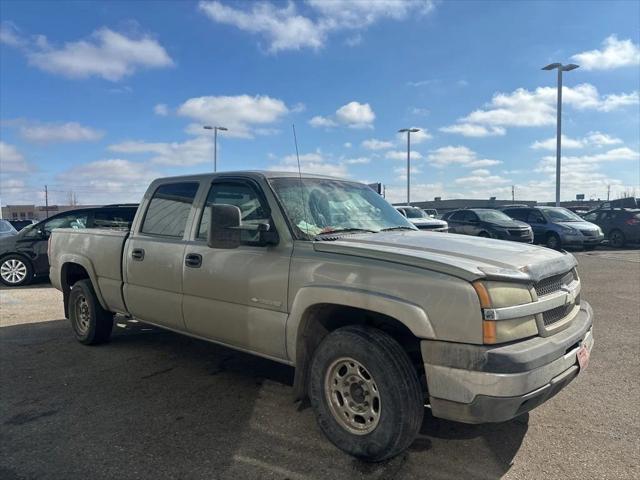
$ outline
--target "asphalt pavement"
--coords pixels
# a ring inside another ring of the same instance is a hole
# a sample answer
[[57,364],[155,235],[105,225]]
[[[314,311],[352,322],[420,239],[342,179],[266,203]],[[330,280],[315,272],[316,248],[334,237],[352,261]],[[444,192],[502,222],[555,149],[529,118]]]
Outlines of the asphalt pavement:
[[110,344],[86,348],[74,340],[68,322],[61,318],[61,298],[46,285],[0,292],[0,477],[4,479],[290,479],[440,479],[483,478],[640,479],[640,251],[600,250],[576,254],[583,283],[582,298],[592,304],[595,312],[595,346],[588,368],[559,395],[529,414],[504,424],[466,425],[432,418],[428,411],[419,437],[408,452],[382,464],[367,464],[341,453],[321,435],[309,406],[291,402],[292,368],[134,322],[120,320]]

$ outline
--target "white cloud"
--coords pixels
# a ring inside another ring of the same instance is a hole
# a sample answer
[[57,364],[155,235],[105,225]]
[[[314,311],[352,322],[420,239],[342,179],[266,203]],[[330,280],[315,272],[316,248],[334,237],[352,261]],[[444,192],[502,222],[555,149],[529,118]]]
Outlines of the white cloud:
[[[579,149],[588,146],[594,146],[599,147],[623,143],[621,139],[596,131],[590,132],[582,139],[575,139],[562,135],[562,149]],[[532,144],[530,148],[537,149],[541,149],[553,151],[556,149],[556,137],[552,137],[542,141],[537,141]]]
[[475,186],[482,185],[483,188],[505,184],[512,182],[508,179],[497,175],[492,175],[489,170],[483,169],[472,170],[469,176],[459,177],[454,180],[454,183],[458,185],[470,186],[474,187]]
[[[385,153],[385,158],[389,159],[398,160],[407,160],[407,150],[397,150],[395,151],[389,151]],[[420,152],[412,150],[410,154],[412,160],[419,160],[423,158],[422,154]]]
[[361,143],[362,147],[368,150],[384,150],[392,148],[394,146],[393,142],[380,140],[374,138],[365,140]]
[[25,40],[21,37],[19,29],[11,22],[4,21],[0,25],[0,42],[13,47],[20,47],[24,45]]
[[169,109],[167,105],[165,104],[160,103],[155,105],[153,110],[156,115],[163,116],[167,116],[169,113]]
[[107,148],[112,152],[134,154],[152,154],[150,160],[153,164],[173,166],[189,166],[213,162],[213,142],[211,138],[206,136],[201,136],[181,143],[177,142],[168,143],[162,142],[158,142],[128,141],[117,144],[111,145]]
[[358,165],[369,164],[371,160],[370,158],[366,157],[356,157],[358,158],[353,158],[347,159],[343,162],[349,165]]
[[70,78],[83,78],[98,76],[110,81],[117,81],[144,68],[166,68],[174,65],[173,61],[166,51],[155,39],[148,35],[128,36],[105,27],[95,31],[86,39],[66,43],[60,47],[52,46],[44,35],[36,36],[34,41],[21,39],[19,45],[7,35],[7,30],[3,29],[3,40],[23,49],[30,64],[44,71]]
[[341,107],[336,111],[336,118],[339,122],[352,128],[370,128],[375,118],[375,114],[368,103],[363,104],[353,101]]
[[188,131],[195,133],[202,133],[202,125],[219,125],[227,128],[226,136],[234,137],[249,138],[254,135],[252,129],[258,126],[263,126],[277,122],[285,115],[289,113],[289,109],[283,101],[267,96],[259,96],[239,95],[237,96],[209,96],[197,97],[189,99],[180,106],[177,111],[179,115],[188,117],[199,123]]
[[501,161],[492,159],[483,159],[478,157],[476,152],[464,146],[445,146],[431,151],[427,158],[430,164],[438,168],[442,168],[451,165],[458,165],[470,168],[485,167],[495,165],[502,163]]
[[80,124],[76,122],[69,122],[65,123],[25,123],[20,128],[20,134],[26,141],[41,143],[74,142],[96,141],[104,137],[104,132]]
[[[591,154],[579,156],[562,156],[562,167],[572,171],[579,171],[583,172],[596,168],[599,164],[604,163],[622,161],[636,161],[640,160],[640,153],[627,147],[620,147],[601,153]],[[555,156],[545,156],[539,164],[536,170],[537,172],[551,173],[555,172],[556,159]]]
[[8,173],[25,172],[29,170],[23,154],[19,152],[17,148],[13,145],[0,141],[0,173],[4,174]]
[[434,7],[432,0],[379,0],[375,1],[355,0],[309,0],[305,3],[308,8],[307,16],[298,12],[296,3],[290,2],[281,7],[268,2],[251,3],[251,9],[240,9],[225,5],[218,1],[200,1],[197,8],[213,21],[233,26],[243,31],[258,35],[265,39],[268,45],[266,50],[271,53],[288,50],[299,50],[304,48],[319,49],[325,46],[329,33],[341,31],[357,31],[346,39],[347,44],[355,45],[361,41],[358,31],[363,29],[383,19],[404,20],[411,14],[423,15],[429,13]]
[[331,128],[337,126],[337,123],[333,120],[327,117],[319,116],[315,116],[308,121],[310,125],[315,128]]
[[340,125],[358,129],[365,128],[372,128],[376,116],[371,107],[368,103],[360,103],[355,100],[344,105],[337,109],[334,116],[314,116],[308,123],[315,128],[331,128]]
[[429,115],[430,111],[429,110],[425,108],[416,107],[412,107],[409,109],[409,113],[413,115],[420,116],[425,116]]
[[640,65],[640,47],[633,43],[631,39],[623,40],[619,40],[615,35],[611,35],[603,41],[601,50],[596,49],[576,54],[570,57],[586,70],[606,70],[629,66],[635,66]]
[[[556,87],[539,87],[532,91],[520,88],[510,93],[496,93],[484,109],[479,109],[458,120],[457,124],[441,128],[442,131],[478,137],[492,135],[503,135],[506,127],[536,127],[556,124],[555,108],[557,91]],[[629,93],[601,95],[595,86],[585,83],[572,87],[563,87],[563,102],[566,106],[581,110],[593,110],[608,112],[627,106],[640,104],[640,95],[638,91]]]
[[481,125],[466,123],[461,123],[457,124],[439,128],[439,130],[446,133],[457,133],[467,137],[476,137],[501,136],[505,135],[506,131],[503,127],[493,127],[495,126],[488,127]]
[[[396,175],[396,179],[399,180],[406,180],[407,178],[407,171],[406,167],[397,167],[393,170]],[[422,172],[418,167],[412,166],[410,170],[412,175],[416,175],[422,173]]]
[[[413,201],[427,200],[431,200],[436,197],[447,197],[447,193],[442,183],[413,183],[411,186],[411,197]],[[406,202],[406,185],[400,185],[386,185],[386,199],[391,202],[396,203]],[[454,193],[449,193],[448,198],[459,197]]]
[[[411,144],[419,144],[431,139],[432,135],[428,131],[428,129],[420,127],[409,127],[412,128],[417,128],[420,130],[417,132],[411,133]],[[398,132],[395,137],[401,142],[406,143],[406,133],[402,133]]]
[[346,148],[351,148],[352,146],[351,142],[346,142],[342,145]]
[[[340,177],[348,177],[347,167],[342,163],[334,163],[329,161],[319,152],[315,152],[300,155],[300,168],[303,173],[309,173]],[[287,155],[281,159],[279,163],[268,168],[274,171],[287,171],[298,172],[298,163],[296,155]]]

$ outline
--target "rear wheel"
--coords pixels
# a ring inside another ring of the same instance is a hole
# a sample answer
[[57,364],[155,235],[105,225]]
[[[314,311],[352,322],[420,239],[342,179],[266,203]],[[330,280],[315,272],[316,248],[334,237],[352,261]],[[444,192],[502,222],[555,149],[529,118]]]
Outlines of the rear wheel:
[[22,286],[30,283],[33,277],[33,268],[30,262],[20,255],[9,255],[0,261],[0,280],[4,285],[12,287]]
[[333,331],[319,345],[312,360],[309,389],[311,402],[321,429],[331,442],[344,451],[356,457],[370,461],[382,461],[403,452],[414,440],[420,428],[424,412],[424,400],[417,373],[405,351],[393,338],[378,329],[360,326],[348,326]]
[[610,232],[609,237],[609,242],[612,247],[617,248],[623,248],[626,242],[626,239],[623,232],[619,230],[614,230]]
[[72,286],[69,298],[69,317],[77,340],[81,343],[88,345],[93,345],[105,342],[109,339],[113,326],[113,314],[103,309],[98,300],[90,281],[85,279],[77,282]]
[[557,234],[553,233],[550,233],[547,237],[547,238],[545,243],[546,247],[556,250],[560,250],[561,246],[561,242],[560,238]]

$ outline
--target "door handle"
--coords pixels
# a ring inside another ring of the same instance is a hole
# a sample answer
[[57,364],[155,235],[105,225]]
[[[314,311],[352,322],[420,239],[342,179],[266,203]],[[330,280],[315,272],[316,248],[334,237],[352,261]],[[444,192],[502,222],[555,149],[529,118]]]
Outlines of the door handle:
[[185,258],[185,266],[193,268],[197,268],[201,267],[202,263],[202,257],[200,254],[196,254],[190,253],[192,254],[187,254]]
[[132,250],[131,255],[131,256],[134,260],[141,261],[144,259],[145,253],[144,249],[138,248]]

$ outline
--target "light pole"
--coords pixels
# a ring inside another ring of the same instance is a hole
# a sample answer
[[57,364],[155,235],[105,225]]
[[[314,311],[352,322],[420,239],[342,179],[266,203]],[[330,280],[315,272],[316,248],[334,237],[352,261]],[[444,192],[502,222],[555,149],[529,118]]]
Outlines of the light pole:
[[398,131],[400,133],[407,133],[407,205],[410,205],[410,134],[415,133],[421,130],[417,128],[405,128]]
[[579,66],[575,64],[562,65],[561,63],[553,63],[541,68],[544,70],[550,70],[557,69],[557,115],[556,164],[556,206],[560,206],[560,188],[561,166],[561,129],[562,107],[562,73],[579,68]]
[[214,132],[214,172],[218,171],[217,170],[217,134],[219,130],[221,131],[225,131],[229,130],[225,127],[217,126],[211,126],[207,125],[202,127],[206,130],[213,130]]

